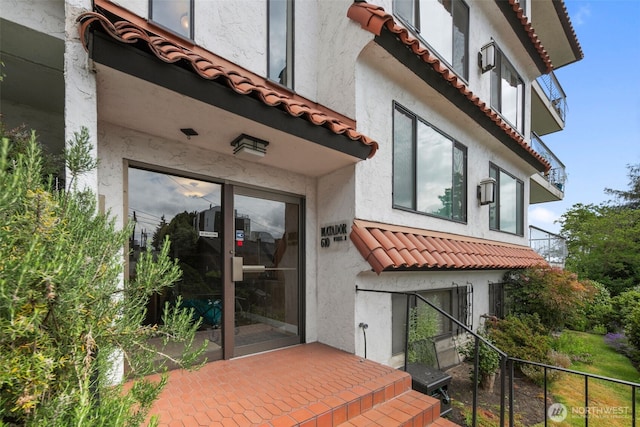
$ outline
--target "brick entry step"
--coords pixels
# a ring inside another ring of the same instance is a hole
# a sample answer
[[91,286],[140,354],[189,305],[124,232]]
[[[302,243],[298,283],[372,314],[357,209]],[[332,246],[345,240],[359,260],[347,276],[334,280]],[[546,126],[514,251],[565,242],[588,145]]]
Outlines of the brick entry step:
[[159,416],[160,426],[231,426],[235,427],[254,426],[274,427],[395,426],[436,426],[443,427],[456,425],[440,417],[440,401],[412,390],[409,374],[318,343],[312,343],[231,360],[211,362],[197,371],[190,372],[178,370],[169,373],[169,382],[150,413]]

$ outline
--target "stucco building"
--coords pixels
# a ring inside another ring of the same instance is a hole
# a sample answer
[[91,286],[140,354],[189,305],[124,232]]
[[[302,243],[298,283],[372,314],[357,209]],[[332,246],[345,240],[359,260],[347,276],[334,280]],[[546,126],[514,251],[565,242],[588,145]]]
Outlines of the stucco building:
[[[483,315],[493,313],[497,288],[506,270],[531,266],[544,260],[527,246],[528,204],[562,199],[564,190],[564,166],[542,142],[541,136],[563,129],[567,103],[553,70],[582,59],[582,52],[562,0],[377,0],[370,3],[346,0],[130,1],[89,0],[1,1],[1,49],[5,78],[1,88],[1,112],[8,127],[25,123],[39,131],[41,141],[56,153],[82,125],[88,127],[101,166],[83,179],[120,223],[136,220],[127,269],[134,271],[136,253],[169,233],[185,275],[172,294],[158,295],[149,306],[149,323],[158,320],[158,307],[180,294],[204,315],[210,360],[226,359],[274,348],[315,341],[391,366],[401,366],[404,357],[405,299],[398,295],[362,291],[417,291],[474,329]],[[459,329],[442,321],[437,338],[444,366],[456,362],[452,349]]]

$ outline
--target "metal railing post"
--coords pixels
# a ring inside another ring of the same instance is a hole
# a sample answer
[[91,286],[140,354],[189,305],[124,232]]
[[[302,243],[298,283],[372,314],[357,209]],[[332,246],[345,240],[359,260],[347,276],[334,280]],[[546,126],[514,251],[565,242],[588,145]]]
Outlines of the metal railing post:
[[509,403],[510,401],[509,410],[509,426],[512,427],[514,426],[514,368],[515,362],[510,358],[510,376]]
[[473,393],[472,424],[474,427],[477,426],[477,400],[478,394],[479,372],[479,349],[480,341],[478,336],[476,336],[475,339],[474,372],[473,376],[474,384]]
[[411,296],[406,294],[406,315],[405,319],[406,323],[405,334],[405,341],[404,368],[405,373],[407,369],[409,351],[409,344],[410,322],[410,302]]
[[636,388],[634,385],[632,388],[632,427],[636,427]]
[[548,396],[547,385],[547,370],[545,366],[544,371],[544,377],[543,381],[544,389],[543,394],[544,392],[544,426],[547,427],[548,423],[548,415],[547,410],[548,412],[547,401]]
[[504,427],[505,415],[506,381],[506,375],[507,359],[505,356],[501,356],[500,361],[501,359],[500,366],[501,364],[500,371],[500,378],[501,382],[500,386],[501,390],[500,391],[501,395],[500,400],[500,427]]
[[585,427],[588,427],[589,421],[589,397],[588,393],[589,393],[588,387],[588,383],[589,377],[585,375]]

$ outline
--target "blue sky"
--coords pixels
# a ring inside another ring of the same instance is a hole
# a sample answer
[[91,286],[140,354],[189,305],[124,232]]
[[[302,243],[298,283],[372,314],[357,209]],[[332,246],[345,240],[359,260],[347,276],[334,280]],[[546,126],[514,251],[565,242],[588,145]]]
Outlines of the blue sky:
[[565,165],[568,175],[564,200],[529,206],[529,224],[553,232],[559,232],[560,228],[554,221],[576,203],[599,204],[611,198],[603,192],[605,188],[628,189],[627,164],[640,164],[640,33],[638,26],[640,15],[640,0],[564,0],[584,55],[584,59],[555,71],[567,97],[568,109],[565,130],[541,137],[545,143]]

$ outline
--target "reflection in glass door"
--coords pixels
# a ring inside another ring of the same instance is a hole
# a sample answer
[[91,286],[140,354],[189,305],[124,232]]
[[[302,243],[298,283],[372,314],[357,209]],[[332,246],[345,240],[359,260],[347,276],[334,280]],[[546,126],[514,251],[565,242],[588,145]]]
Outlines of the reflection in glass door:
[[[129,275],[133,277],[139,254],[149,248],[156,252],[168,236],[170,243],[170,256],[176,259],[182,271],[182,278],[173,288],[152,297],[147,307],[146,325],[161,324],[164,304],[176,304],[180,296],[183,306],[194,309],[194,321],[202,322],[194,345],[208,341],[206,356],[210,361],[301,343],[300,241],[301,215],[301,199],[293,197],[254,190],[135,167],[128,167],[128,218],[136,224],[129,243]],[[247,270],[240,281],[231,281],[230,261],[232,256],[242,257]],[[178,352],[178,348],[161,348],[164,353]]]
[[[222,357],[222,302],[223,291],[222,280],[221,185],[191,178],[130,167],[128,171],[128,219],[134,222],[135,228],[130,239],[129,250],[129,276],[135,275],[136,262],[141,252],[150,248],[154,251],[159,250],[165,238],[170,239],[170,256],[177,260],[183,276],[171,289],[152,297],[147,307],[146,325],[161,324],[164,304],[175,304],[178,296],[182,297],[182,306],[194,309],[194,320],[201,320],[201,326],[196,335],[195,346],[200,346],[204,341],[208,341],[206,356],[211,361]],[[169,354],[179,354],[179,349],[162,347],[162,351]],[[152,340],[152,345],[163,346],[160,338]]]
[[236,302],[235,323],[234,356],[300,343],[300,318],[299,253],[300,205],[298,199],[235,188],[236,192],[234,199],[235,223],[234,248],[235,256],[242,257],[244,266],[243,280],[235,283],[235,298]]

